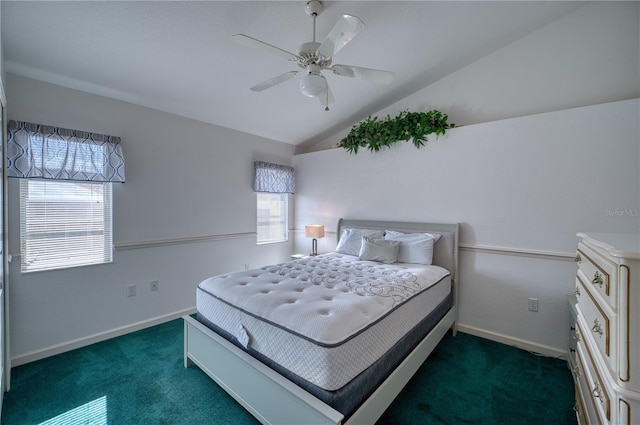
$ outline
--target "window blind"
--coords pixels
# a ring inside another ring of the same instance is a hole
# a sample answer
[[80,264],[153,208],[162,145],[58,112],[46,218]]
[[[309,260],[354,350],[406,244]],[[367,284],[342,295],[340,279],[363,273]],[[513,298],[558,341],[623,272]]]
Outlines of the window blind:
[[288,193],[257,193],[257,243],[262,244],[286,241],[288,238]]
[[96,183],[48,180],[20,179],[21,201],[21,260],[22,272],[38,271],[112,262],[112,190],[111,183]]

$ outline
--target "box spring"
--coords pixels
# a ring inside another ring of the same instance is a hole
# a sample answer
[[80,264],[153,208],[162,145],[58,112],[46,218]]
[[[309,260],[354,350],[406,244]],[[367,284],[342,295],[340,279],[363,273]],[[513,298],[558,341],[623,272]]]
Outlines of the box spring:
[[321,388],[307,381],[252,349],[243,347],[234,336],[215,325],[200,314],[197,317],[199,321],[207,326],[242,350],[248,353],[291,381],[330,406],[345,415],[345,420],[353,413],[402,361],[446,314],[453,305],[453,293],[450,292],[442,302],[426,317],[417,324],[411,331],[406,334],[388,351],[372,365],[343,387],[336,391],[329,391]]

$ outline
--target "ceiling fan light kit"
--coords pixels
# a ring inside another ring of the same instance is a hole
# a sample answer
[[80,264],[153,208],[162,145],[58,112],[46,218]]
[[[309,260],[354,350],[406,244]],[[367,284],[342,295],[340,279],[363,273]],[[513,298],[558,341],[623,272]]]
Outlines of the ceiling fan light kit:
[[328,85],[326,79],[322,76],[317,74],[309,73],[310,74],[304,75],[300,78],[299,83],[300,90],[302,94],[308,97],[317,97],[322,95],[327,91]]
[[337,53],[357,35],[365,26],[364,22],[357,17],[343,14],[322,43],[316,42],[316,35],[315,20],[324,7],[320,0],[311,0],[306,3],[305,12],[313,18],[313,40],[302,44],[297,55],[244,34],[233,34],[233,40],[242,45],[253,47],[286,59],[297,64],[303,71],[290,71],[269,79],[250,88],[253,91],[262,91],[294,78],[299,78],[299,90],[305,96],[318,98],[328,111],[328,105],[334,101],[333,95],[326,79],[320,72],[325,69],[330,69],[335,75],[371,81],[383,84],[390,84],[395,76],[393,72],[347,65],[332,65],[333,56]]

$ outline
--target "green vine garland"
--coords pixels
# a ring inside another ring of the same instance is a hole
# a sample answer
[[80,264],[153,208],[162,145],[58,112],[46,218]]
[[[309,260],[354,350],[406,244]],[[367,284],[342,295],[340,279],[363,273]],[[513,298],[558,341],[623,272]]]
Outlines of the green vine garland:
[[353,126],[348,135],[338,143],[338,147],[342,147],[351,153],[357,154],[359,148],[367,148],[371,151],[379,152],[382,148],[387,148],[399,141],[412,141],[416,148],[422,147],[427,140],[427,135],[435,133],[437,137],[444,134],[447,129],[455,127],[455,124],[447,124],[448,116],[436,110],[426,112],[413,112],[403,111],[393,118],[389,115],[383,120],[370,116],[363,121]]

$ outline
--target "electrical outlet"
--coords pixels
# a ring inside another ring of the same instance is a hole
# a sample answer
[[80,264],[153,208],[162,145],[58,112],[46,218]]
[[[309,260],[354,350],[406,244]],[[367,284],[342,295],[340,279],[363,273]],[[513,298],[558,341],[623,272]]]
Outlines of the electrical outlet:
[[244,264],[244,269],[247,270],[249,269],[249,264],[247,263]]
[[154,280],[150,282],[150,290],[153,291],[158,291],[159,289],[159,282],[158,280]]
[[529,311],[538,312],[538,299],[536,298],[528,298],[528,309]]
[[136,286],[135,284],[131,284],[127,286],[127,297],[132,297],[136,295]]

